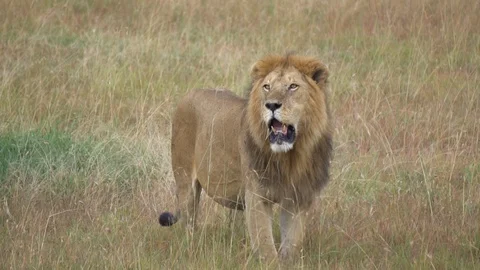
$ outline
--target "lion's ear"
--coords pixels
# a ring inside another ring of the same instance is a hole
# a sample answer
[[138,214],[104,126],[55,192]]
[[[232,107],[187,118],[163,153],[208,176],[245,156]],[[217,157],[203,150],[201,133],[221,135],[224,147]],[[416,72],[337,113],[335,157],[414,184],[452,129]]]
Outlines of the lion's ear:
[[325,66],[314,71],[313,76],[312,74],[312,79],[318,83],[316,84],[323,83],[327,83],[329,74],[327,69]]
[[251,72],[251,77],[255,82],[258,78],[262,77],[260,75],[260,69],[259,65],[261,64],[259,60],[258,62],[257,62],[252,66],[251,70],[250,74]]
[[252,66],[251,71],[251,76],[254,81],[255,81],[266,76],[277,67],[277,66],[281,64],[282,60],[283,60],[281,56],[275,55],[270,55],[258,61]]
[[325,65],[318,61],[314,61],[316,62],[312,63],[312,69],[310,74],[312,79],[318,84],[326,84],[328,81],[329,74],[328,69]]
[[290,58],[291,63],[302,73],[309,77],[315,81],[317,85],[326,84],[328,80],[329,73],[327,67],[319,60],[315,58],[309,57],[296,56]]

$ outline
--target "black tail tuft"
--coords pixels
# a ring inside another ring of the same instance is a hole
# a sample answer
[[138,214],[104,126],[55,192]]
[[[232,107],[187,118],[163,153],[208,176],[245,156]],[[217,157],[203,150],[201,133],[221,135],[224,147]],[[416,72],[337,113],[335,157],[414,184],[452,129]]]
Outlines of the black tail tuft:
[[176,223],[177,221],[177,217],[175,217],[172,213],[168,212],[163,212],[159,217],[159,222],[161,226],[170,226]]

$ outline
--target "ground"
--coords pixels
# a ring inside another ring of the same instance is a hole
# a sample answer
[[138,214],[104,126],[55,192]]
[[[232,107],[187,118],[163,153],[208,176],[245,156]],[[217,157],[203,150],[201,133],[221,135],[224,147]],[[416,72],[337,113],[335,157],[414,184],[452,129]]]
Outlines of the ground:
[[229,221],[232,213],[206,199],[202,200],[202,218],[199,232],[193,241],[179,227],[161,228],[156,221],[160,212],[174,209],[174,188],[170,166],[169,147],[171,114],[179,98],[190,89],[202,87],[226,87],[242,95],[250,82],[249,69],[255,61],[267,54],[291,52],[318,57],[327,64],[331,72],[329,97],[335,128],[331,181],[319,198],[309,221],[308,238],[298,268],[366,268],[386,269],[431,268],[480,269],[480,73],[480,4],[475,0],[366,1],[296,1],[208,1],[6,1],[0,3],[0,259],[4,268],[103,268],[250,269],[259,265],[252,254],[242,226],[234,227]]

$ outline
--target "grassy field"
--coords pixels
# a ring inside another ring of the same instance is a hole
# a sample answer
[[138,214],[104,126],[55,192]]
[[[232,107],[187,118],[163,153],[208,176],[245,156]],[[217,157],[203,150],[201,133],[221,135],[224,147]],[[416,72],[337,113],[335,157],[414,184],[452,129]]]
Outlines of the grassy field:
[[204,198],[200,230],[195,239],[188,239],[181,227],[161,228],[156,221],[160,211],[174,209],[174,187],[170,166],[169,147],[171,114],[178,99],[189,89],[204,87],[227,87],[242,95],[250,82],[249,69],[254,62],[267,54],[294,51],[299,54],[317,56],[328,65],[331,73],[330,101],[335,123],[335,153],[330,181],[310,215],[307,240],[298,268],[310,269],[326,268],[339,269],[480,269],[480,2],[476,0],[425,0],[257,1],[143,0],[59,1],[0,0],[0,269],[107,268],[114,269],[249,269],[262,267],[251,253],[243,224],[230,223],[231,213]]

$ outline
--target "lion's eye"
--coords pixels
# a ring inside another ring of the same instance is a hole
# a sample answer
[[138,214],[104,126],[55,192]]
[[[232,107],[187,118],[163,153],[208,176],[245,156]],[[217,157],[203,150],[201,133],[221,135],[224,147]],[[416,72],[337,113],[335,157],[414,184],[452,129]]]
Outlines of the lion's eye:
[[299,85],[295,84],[290,84],[288,88],[289,90],[294,91],[298,89]]
[[264,90],[268,92],[270,89],[270,85],[268,84],[264,84],[263,87]]

